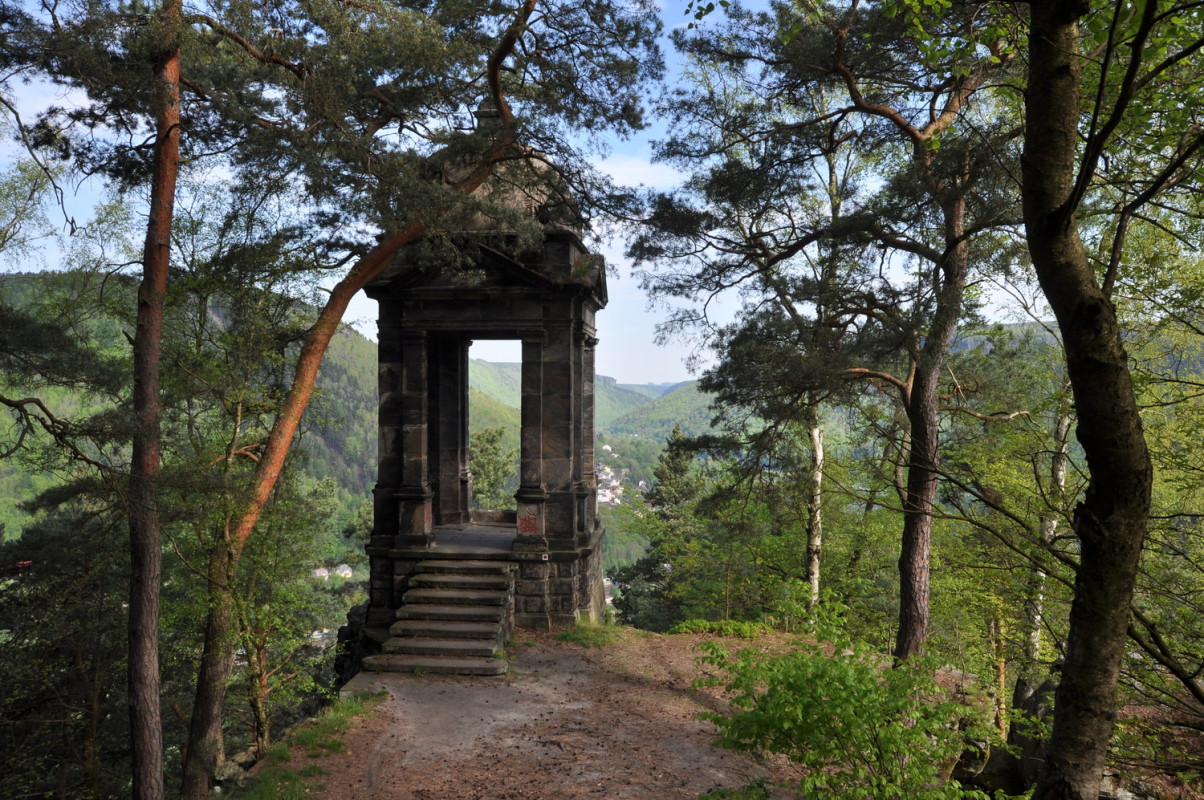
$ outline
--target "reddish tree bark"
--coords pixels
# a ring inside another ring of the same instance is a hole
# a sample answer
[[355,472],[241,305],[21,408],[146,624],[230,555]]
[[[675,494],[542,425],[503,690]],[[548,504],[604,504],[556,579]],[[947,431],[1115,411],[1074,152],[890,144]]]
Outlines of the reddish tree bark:
[[137,800],[160,800],[164,791],[158,644],[159,600],[161,573],[161,536],[157,498],[157,484],[160,471],[160,433],[161,429],[160,370],[161,333],[170,255],[171,229],[179,161],[179,100],[180,54],[178,39],[182,24],[181,0],[165,0],[160,12],[164,41],[156,65],[157,98],[156,127],[149,215],[143,260],[143,277],[138,292],[137,319],[133,350],[134,371],[133,408],[136,421],[128,492],[131,566],[129,601],[129,697],[131,730],[133,797]]

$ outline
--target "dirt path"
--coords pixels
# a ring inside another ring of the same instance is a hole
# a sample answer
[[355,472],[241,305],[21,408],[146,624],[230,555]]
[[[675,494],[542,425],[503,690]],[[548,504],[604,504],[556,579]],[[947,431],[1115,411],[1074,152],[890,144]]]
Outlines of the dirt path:
[[549,635],[519,631],[511,642],[511,673],[502,679],[403,675],[359,676],[358,687],[386,688],[390,695],[374,715],[360,721],[344,736],[345,752],[316,759],[322,770],[311,796],[328,800],[545,800],[553,798],[663,799],[690,798],[717,787],[738,787],[770,773],[766,766],[714,746],[713,726],[696,719],[698,712],[721,704],[714,693],[692,691],[690,685],[698,674],[693,647],[702,637],[645,635],[628,630],[604,649],[590,649],[557,642]]

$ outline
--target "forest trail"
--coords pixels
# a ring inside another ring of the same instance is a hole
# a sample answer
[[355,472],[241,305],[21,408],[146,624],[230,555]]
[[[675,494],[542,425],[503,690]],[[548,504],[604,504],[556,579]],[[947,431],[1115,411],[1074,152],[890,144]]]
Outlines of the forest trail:
[[[782,765],[767,765],[716,746],[713,725],[696,719],[699,712],[723,707],[717,689],[690,689],[699,673],[694,646],[706,637],[699,635],[660,636],[623,628],[614,641],[600,649],[559,642],[552,635],[518,630],[507,649],[512,659],[509,675],[496,678],[362,673],[350,688],[388,691],[388,698],[343,735],[344,752],[311,759],[295,749],[292,764],[296,769],[314,761],[311,797],[327,800],[536,800],[601,797],[609,800],[691,798],[718,787],[737,787],[778,772]],[[763,637],[753,642],[733,639],[730,648],[780,646],[780,637]]]

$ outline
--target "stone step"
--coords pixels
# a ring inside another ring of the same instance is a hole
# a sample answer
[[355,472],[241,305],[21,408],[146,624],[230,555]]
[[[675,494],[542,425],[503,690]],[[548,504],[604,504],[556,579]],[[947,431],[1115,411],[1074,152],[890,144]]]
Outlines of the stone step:
[[461,560],[449,560],[430,560],[418,562],[416,572],[421,573],[500,574],[511,574],[515,566],[513,562],[469,559]]
[[507,590],[511,587],[512,579],[508,574],[470,574],[448,573],[434,573],[432,574],[416,574],[410,578],[410,586],[414,588],[444,588],[470,590],[492,589],[497,590]]
[[488,658],[493,657],[500,649],[497,640],[428,639],[404,637],[388,639],[381,648],[387,654],[471,657]]
[[396,618],[400,620],[426,620],[502,622],[505,614],[504,607],[497,605],[488,606],[470,605],[451,605],[432,603],[414,603],[401,606],[396,613]]
[[394,623],[390,629],[391,636],[398,637],[429,638],[486,639],[499,640],[502,632],[500,617],[491,621],[464,621],[429,619],[402,619]]
[[492,658],[446,658],[427,656],[393,654],[370,655],[363,659],[363,667],[369,671],[420,674],[448,674],[498,676],[506,673],[508,665],[504,659]]
[[420,604],[425,603],[445,605],[453,604],[458,605],[481,605],[506,606],[512,593],[506,590],[476,589],[422,588],[416,588],[408,591],[403,595],[403,604]]

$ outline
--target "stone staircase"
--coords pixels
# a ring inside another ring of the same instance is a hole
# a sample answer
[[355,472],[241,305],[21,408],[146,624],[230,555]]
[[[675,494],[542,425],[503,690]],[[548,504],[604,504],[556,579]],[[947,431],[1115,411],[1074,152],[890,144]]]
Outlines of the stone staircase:
[[513,628],[514,564],[506,561],[467,560],[427,560],[418,564],[390,631],[390,638],[383,643],[383,654],[364,657],[363,668],[370,671],[483,675],[502,675],[509,666],[499,655]]

